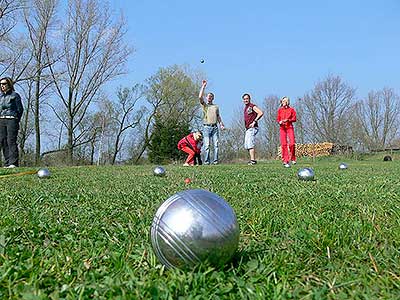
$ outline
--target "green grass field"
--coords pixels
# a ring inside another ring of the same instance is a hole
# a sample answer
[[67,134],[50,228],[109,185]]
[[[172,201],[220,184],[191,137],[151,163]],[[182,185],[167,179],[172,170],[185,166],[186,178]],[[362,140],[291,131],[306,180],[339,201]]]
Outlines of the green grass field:
[[[339,159],[328,159],[315,162],[300,160],[297,166],[285,170],[278,161],[263,162],[255,166],[239,165],[224,165],[187,168],[179,166],[166,166],[167,176],[163,178],[152,176],[153,166],[78,167],[66,168],[51,168],[52,178],[40,179],[33,175],[0,177],[0,299],[326,299],[400,299],[400,161],[384,163],[381,159],[347,160],[349,170],[338,170]],[[160,204],[174,193],[189,188],[200,188],[209,190],[223,197],[236,211],[241,232],[239,250],[232,261],[223,269],[216,269],[208,265],[201,265],[190,271],[167,270],[158,262],[151,249],[150,228],[153,217]],[[297,180],[298,168],[312,166],[316,174],[316,181],[306,182]],[[183,182],[189,176],[193,181],[188,185]],[[9,174],[15,170],[4,170],[1,174]]]

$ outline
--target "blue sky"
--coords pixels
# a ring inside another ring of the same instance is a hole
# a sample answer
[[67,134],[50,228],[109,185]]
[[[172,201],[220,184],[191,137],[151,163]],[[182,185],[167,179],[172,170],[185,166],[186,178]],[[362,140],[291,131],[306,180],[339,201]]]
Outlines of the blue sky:
[[[251,93],[253,102],[261,104],[264,97],[273,94],[280,96],[287,95],[294,100],[313,88],[315,83],[330,74],[338,75],[351,85],[357,89],[357,97],[365,97],[369,91],[390,87],[400,93],[400,0],[378,0],[292,1],[209,1],[184,1],[118,0],[112,1],[115,11],[121,10],[128,22],[128,40],[136,50],[129,63],[129,73],[117,81],[120,85],[129,86],[134,82],[140,83],[150,76],[156,73],[159,68],[177,64],[186,64],[195,70],[203,71],[209,81],[209,91],[216,93],[215,103],[220,105],[222,117],[228,125],[233,118],[242,117],[235,114],[238,108],[242,107],[241,96],[244,92]],[[199,63],[201,59],[205,60],[204,64]]]

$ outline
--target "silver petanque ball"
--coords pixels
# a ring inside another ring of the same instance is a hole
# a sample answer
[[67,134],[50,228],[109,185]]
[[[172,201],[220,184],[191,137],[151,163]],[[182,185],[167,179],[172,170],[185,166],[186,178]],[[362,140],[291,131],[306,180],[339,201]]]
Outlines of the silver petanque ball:
[[159,176],[161,177],[166,175],[166,171],[163,167],[159,166],[158,166],[154,168],[153,173],[155,176]]
[[173,195],[164,202],[158,209],[153,220],[151,228],[151,240],[153,251],[162,264],[169,268],[175,267],[184,269],[203,262],[208,262],[215,266],[222,266],[232,258],[238,247],[239,237],[239,227],[235,213],[229,204],[221,197],[211,192],[200,189],[193,189],[179,192]]
[[348,165],[345,163],[340,163],[339,165],[339,169],[342,170],[344,170],[348,169]]
[[314,180],[315,173],[314,172],[312,168],[303,168],[298,171],[298,178],[301,180],[307,181],[311,181]]
[[41,169],[37,172],[37,176],[40,178],[49,178],[50,176],[51,175],[49,170],[45,168],[42,169]]

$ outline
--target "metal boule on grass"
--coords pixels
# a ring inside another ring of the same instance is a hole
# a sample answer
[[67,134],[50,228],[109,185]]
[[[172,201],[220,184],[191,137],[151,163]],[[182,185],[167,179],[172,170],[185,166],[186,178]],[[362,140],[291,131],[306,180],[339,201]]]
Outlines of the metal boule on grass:
[[157,176],[161,177],[166,175],[166,171],[163,167],[159,166],[158,166],[154,168],[153,173],[156,177]]
[[307,181],[311,181],[315,179],[314,178],[315,174],[313,169],[311,168],[301,168],[298,172],[298,178],[301,180]]
[[151,228],[151,240],[153,251],[161,263],[169,268],[177,268],[186,269],[203,262],[207,262],[216,267],[221,267],[232,259],[238,247],[239,237],[239,227],[235,213],[231,206],[222,198],[216,194],[202,189],[189,189],[175,194],[166,200],[158,209],[154,217]]
[[40,169],[37,173],[37,176],[40,178],[44,179],[45,178],[49,178],[51,175],[50,171],[46,168],[44,168]]
[[339,165],[339,169],[342,170],[344,170],[348,169],[348,165],[345,163],[340,163]]

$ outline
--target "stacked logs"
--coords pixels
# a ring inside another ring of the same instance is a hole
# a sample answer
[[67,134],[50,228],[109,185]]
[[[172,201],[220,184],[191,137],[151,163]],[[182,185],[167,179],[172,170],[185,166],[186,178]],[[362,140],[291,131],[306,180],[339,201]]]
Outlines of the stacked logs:
[[[306,144],[296,144],[296,157],[305,157],[303,156],[315,157],[328,156],[334,154],[343,154],[352,152],[352,148],[349,146],[334,145],[336,144],[328,142],[322,142],[324,143]],[[281,147],[278,147],[278,158],[281,159]]]

